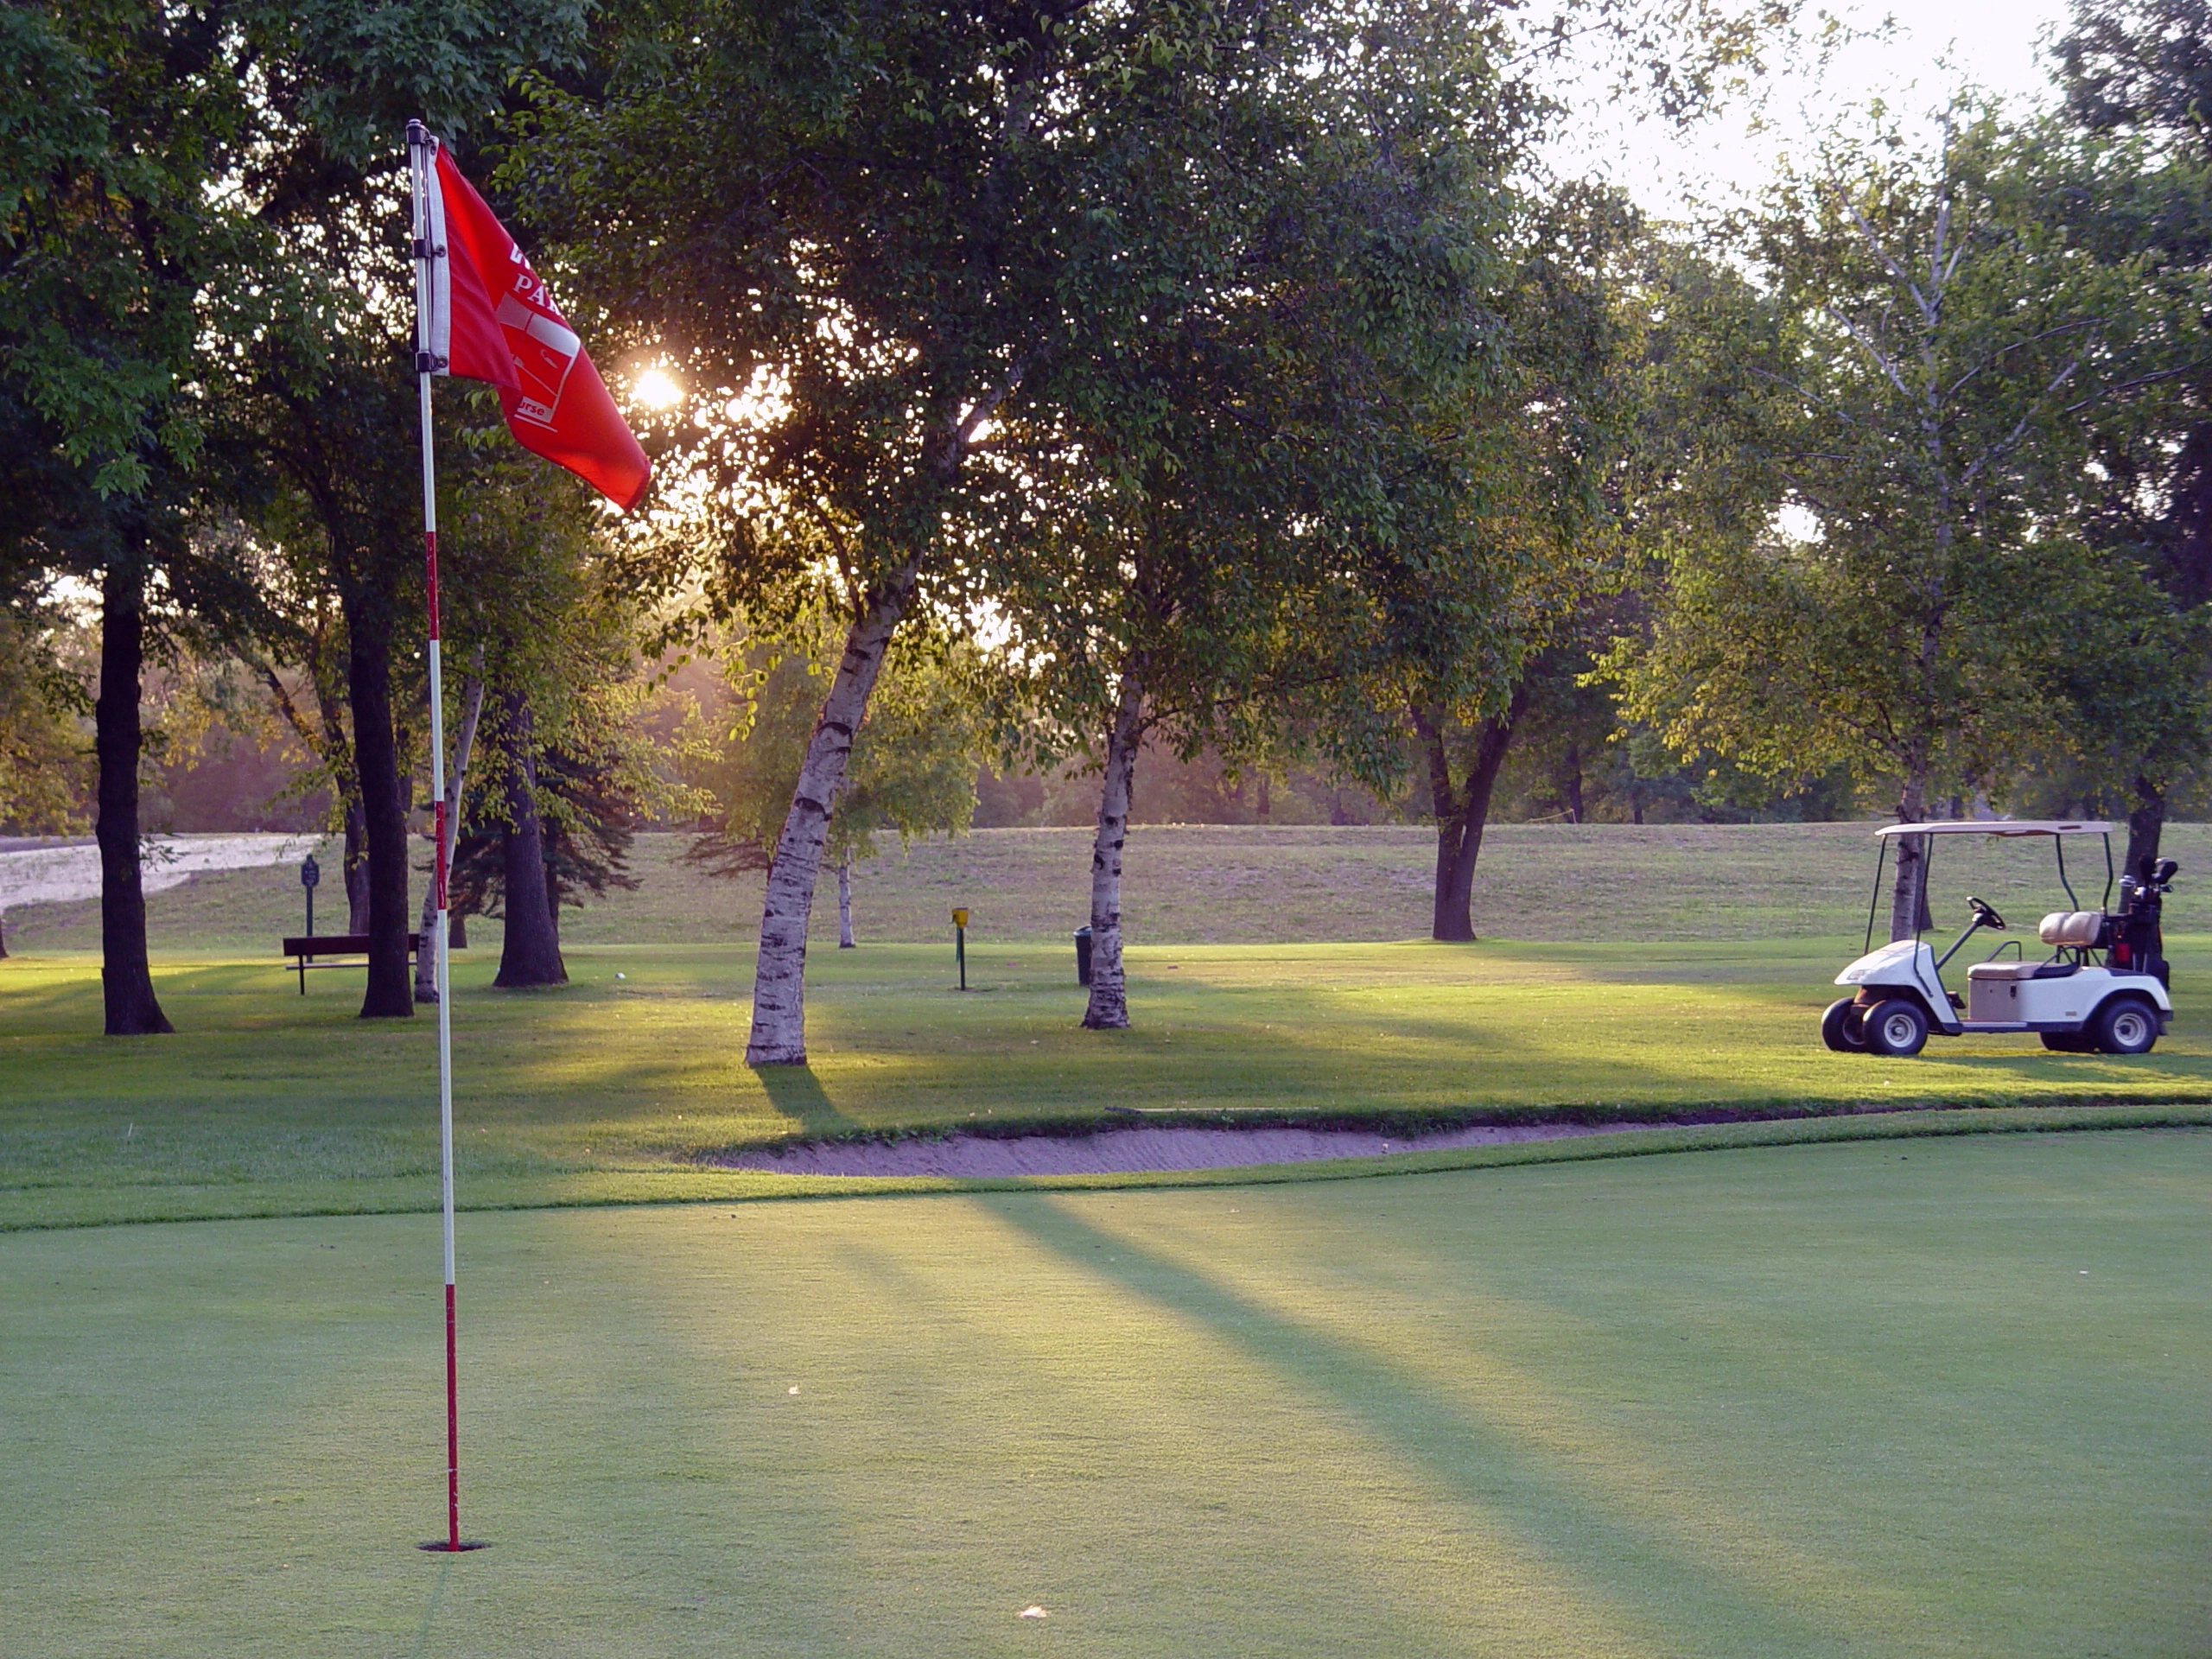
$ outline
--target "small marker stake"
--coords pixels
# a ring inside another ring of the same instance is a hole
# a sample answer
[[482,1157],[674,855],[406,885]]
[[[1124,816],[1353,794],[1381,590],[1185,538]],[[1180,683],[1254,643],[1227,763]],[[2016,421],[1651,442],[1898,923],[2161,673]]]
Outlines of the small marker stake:
[[966,907],[957,907],[951,912],[956,929],[956,952],[959,977],[958,989],[966,991],[964,946],[964,934],[970,913]]
[[[311,851],[304,859],[300,870],[300,880],[304,892],[306,913],[305,935],[311,939],[314,935],[314,907],[315,892],[320,879],[320,866]],[[299,958],[298,975],[301,995],[305,995],[305,972],[308,958],[304,954]]]

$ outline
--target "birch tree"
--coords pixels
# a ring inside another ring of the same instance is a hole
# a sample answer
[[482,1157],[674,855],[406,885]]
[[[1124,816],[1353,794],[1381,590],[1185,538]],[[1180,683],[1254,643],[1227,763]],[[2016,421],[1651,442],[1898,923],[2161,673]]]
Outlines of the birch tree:
[[845,622],[845,643],[809,745],[766,881],[747,1055],[752,1065],[803,1063],[806,926],[833,806],[884,655],[903,620],[919,612],[963,619],[988,587],[962,528],[975,522],[976,453],[1046,394],[1065,403],[1087,396],[1081,365],[1180,279],[1171,261],[1182,229],[1152,197],[1154,185],[1208,154],[1223,105],[1267,91],[1243,72],[1299,14],[1279,0],[1180,10],[1101,7],[1062,0],[966,10],[796,0],[704,6],[671,0],[614,31],[604,92],[547,99],[512,172],[642,353],[657,353],[694,396],[680,432],[700,464],[698,534],[715,543],[715,581],[769,620],[826,594]]
[[1084,1026],[1115,1030],[1129,1023],[1122,901],[1124,853],[1140,753],[1147,741],[1187,756],[1208,747],[1236,762],[1274,758],[1305,737],[1369,603],[1359,585],[1363,550],[1389,538],[1418,493],[1448,489],[1457,458],[1427,429],[1492,367],[1500,228],[1511,212],[1503,181],[1527,137],[1527,104],[1499,81],[1505,40],[1494,16],[1418,8],[1404,14],[1327,16],[1283,30],[1187,118],[1213,130],[1201,158],[1166,163],[1148,193],[1177,274],[1080,366],[1088,396],[1046,397],[1010,417],[989,466],[1006,475],[1008,525],[983,538],[1003,613],[1017,639],[1018,690],[1035,700],[1058,747],[1028,759],[1051,763],[1071,747],[1096,766],[1100,784],[1089,883],[1091,979]]
[[[1503,9],[1422,0],[1394,9],[1255,0],[1177,9],[1033,0],[969,9],[837,0],[652,0],[607,24],[605,70],[573,91],[544,91],[508,175],[642,359],[658,359],[692,394],[668,438],[697,461],[696,512],[683,539],[712,545],[715,579],[763,619],[828,594],[845,620],[847,640],[802,767],[765,896],[747,1057],[753,1065],[803,1063],[805,927],[834,801],[886,649],[908,616],[966,621],[990,594],[972,463],[1002,423],[1056,407],[1096,412],[1108,392],[1080,372],[1182,288],[1186,174],[1209,178],[1225,113],[1307,95],[1285,42],[1303,40],[1315,61],[1388,27],[1491,27]],[[1653,54],[1670,86],[1693,86],[1744,56],[1761,29],[1738,18]],[[1592,16],[1706,20],[1723,10],[1694,1],[1641,9],[1592,6]],[[1504,87],[1495,99],[1449,111],[1468,130],[1514,113],[1524,94]],[[1378,81],[1368,114],[1389,115],[1394,94]]]
[[[877,855],[877,836],[894,832],[903,843],[925,836],[959,834],[973,822],[982,745],[977,687],[982,671],[971,651],[911,634],[893,648],[859,733],[827,827],[825,855],[837,874],[839,948],[855,948],[851,903],[853,866]],[[699,799],[704,825],[686,857],[717,876],[734,877],[771,870],[795,785],[842,638],[830,617],[779,639],[743,639],[721,644],[725,702],[690,711],[675,742],[678,773]]]
[[[461,713],[448,777],[443,816],[448,835],[457,840],[462,832],[461,809],[484,700],[483,658],[480,649],[475,652],[463,679],[461,693]],[[442,992],[437,982],[437,956],[435,950],[417,947],[413,996],[417,1004],[438,1002]],[[429,942],[435,935],[438,896],[435,880],[427,883],[418,928],[419,939]]]
[[1150,738],[1188,756],[1208,746],[1234,760],[1248,757],[1274,714],[1287,711],[1326,658],[1316,640],[1351,597],[1330,575],[1330,543],[1300,518],[1313,508],[1318,457],[1284,404],[1297,372],[1255,373],[1263,358],[1281,372],[1294,357],[1292,330],[1271,327],[1281,293],[1249,263],[1240,274],[1251,296],[1235,327],[1180,315],[1161,337],[1124,343],[1120,356],[1129,401],[1116,400],[1099,422],[1010,423],[1007,451],[993,459],[1020,475],[1052,507],[992,552],[1009,640],[998,716],[1020,739],[1020,760],[1041,770],[1086,757],[1100,779],[1085,907],[1092,940],[1085,1027],[1114,1030],[1128,1025],[1121,912],[1123,860],[1140,751]]

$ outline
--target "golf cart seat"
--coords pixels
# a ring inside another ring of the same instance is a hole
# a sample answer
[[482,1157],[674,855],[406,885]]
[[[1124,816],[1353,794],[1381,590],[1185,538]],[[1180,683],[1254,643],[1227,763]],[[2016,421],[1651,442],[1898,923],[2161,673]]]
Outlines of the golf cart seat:
[[2050,912],[2043,918],[2038,929],[2038,937],[2044,944],[2061,948],[2091,949],[2097,945],[2105,918],[2102,912]]
[[1968,981],[2017,982],[2069,976],[2080,970],[2074,962],[2030,962],[2016,961],[1992,961],[1974,964],[1968,968]]

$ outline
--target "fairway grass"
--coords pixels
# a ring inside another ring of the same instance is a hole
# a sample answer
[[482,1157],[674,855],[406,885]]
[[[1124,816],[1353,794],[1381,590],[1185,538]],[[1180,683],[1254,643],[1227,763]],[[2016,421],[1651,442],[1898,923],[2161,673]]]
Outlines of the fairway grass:
[[436,1222],[389,1216],[84,1230],[0,1236],[1,1601],[9,1655],[894,1656],[905,1659],[1060,1652],[1112,1659],[1958,1656],[2017,1659],[2201,1656],[2212,1614],[2204,1498],[2212,1476],[2212,1132],[1966,1136],[1208,1191],[969,1194],[841,1205],[705,1205],[468,1217],[461,1231],[464,1530],[494,1547],[458,1560],[413,1549],[443,1527]]
[[[810,963],[810,1066],[753,1071],[742,1065],[752,952],[741,946],[601,946],[570,950],[571,985],[554,992],[499,993],[482,959],[456,969],[456,1104],[461,1201],[477,1207],[779,1195],[831,1190],[834,1183],[709,1168],[715,1154],[801,1136],[1110,1125],[1118,1109],[1195,1120],[1376,1121],[1410,1127],[1465,1117],[1670,1120],[1925,1107],[2212,1109],[2212,1014],[2195,995],[2212,940],[2176,938],[2177,1020],[2153,1055],[2133,1058],[2051,1055],[2021,1037],[1936,1040],[1912,1062],[1828,1053],[1814,1029],[1836,959],[1816,943],[1187,945],[1132,951],[1134,1030],[1082,1031],[1082,995],[1058,950],[1006,945],[970,951],[970,993],[957,992],[942,946],[889,945],[816,953]],[[318,975],[303,998],[267,963],[169,961],[156,976],[177,1035],[127,1041],[101,1038],[95,960],[21,957],[0,965],[0,1229],[137,1220],[416,1209],[435,1202],[434,1022],[358,1020],[354,975]],[[1592,1155],[1597,1149],[1477,1148],[1449,1157]]]

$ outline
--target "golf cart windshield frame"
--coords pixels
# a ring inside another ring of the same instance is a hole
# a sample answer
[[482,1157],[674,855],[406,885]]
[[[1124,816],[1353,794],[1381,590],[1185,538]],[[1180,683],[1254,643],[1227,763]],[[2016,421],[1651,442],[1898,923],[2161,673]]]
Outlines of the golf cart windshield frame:
[[[1927,837],[1923,878],[1923,905],[1932,868],[1933,837],[1974,834],[2009,839],[2048,836],[2052,839],[2060,881],[2075,911],[2082,906],[2069,883],[2063,856],[2063,838],[2070,835],[2095,835],[2102,837],[2107,877],[2101,908],[2108,910],[2115,876],[2110,839],[2111,823],[2103,821],[1947,820],[1922,823],[1891,823],[1875,831],[1879,849],[1866,931],[1865,952],[1871,952],[1872,931],[1879,906],[1888,846],[1891,839],[1908,836]],[[1916,941],[1924,930],[1915,928]]]

